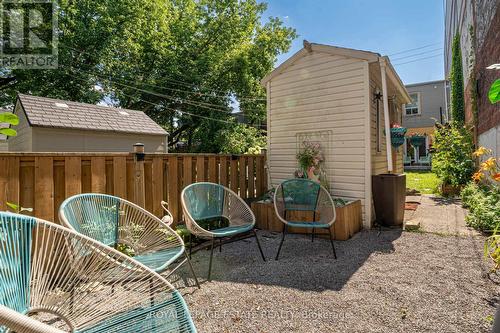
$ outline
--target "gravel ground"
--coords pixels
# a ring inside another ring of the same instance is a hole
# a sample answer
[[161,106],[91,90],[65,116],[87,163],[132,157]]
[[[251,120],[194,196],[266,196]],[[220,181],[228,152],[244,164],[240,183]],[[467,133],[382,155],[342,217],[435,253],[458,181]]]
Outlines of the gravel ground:
[[[459,237],[396,231],[387,231],[363,231],[347,242],[335,242],[339,259],[333,260],[328,239],[316,239],[314,243],[303,235],[290,235],[285,242],[278,262],[273,259],[280,240],[280,234],[259,233],[268,262],[262,262],[254,240],[250,239],[222,246],[222,253],[215,252],[212,282],[206,282],[209,251],[200,251],[193,255],[193,265],[203,283],[200,290],[192,287],[181,288],[199,332],[433,332],[488,332],[491,326],[489,316],[493,315],[500,293],[500,287],[487,278],[488,267],[482,256],[484,237]],[[184,285],[182,280],[177,280],[176,285]]]

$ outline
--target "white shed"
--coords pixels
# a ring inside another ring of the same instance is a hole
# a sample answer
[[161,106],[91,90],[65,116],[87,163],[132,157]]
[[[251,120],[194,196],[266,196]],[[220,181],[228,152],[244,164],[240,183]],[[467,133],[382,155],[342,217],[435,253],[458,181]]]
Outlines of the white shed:
[[304,42],[304,47],[261,80],[267,91],[268,162],[270,183],[275,186],[285,179],[291,178],[298,165],[296,157],[300,144],[305,140],[320,143],[325,157],[325,169],[332,195],[348,199],[360,199],[362,203],[364,226],[369,227],[375,218],[372,201],[371,179],[372,175],[390,172],[403,172],[402,149],[395,150],[390,143],[390,124],[401,123],[404,104],[409,103],[410,98],[402,82],[386,56],[371,52]]
[[34,152],[128,152],[132,150],[132,145],[138,142],[145,144],[145,152],[167,152],[167,132],[144,113],[145,112],[104,106],[19,94],[14,109],[14,113],[19,116],[20,122],[16,129],[19,135],[7,138],[9,151]]

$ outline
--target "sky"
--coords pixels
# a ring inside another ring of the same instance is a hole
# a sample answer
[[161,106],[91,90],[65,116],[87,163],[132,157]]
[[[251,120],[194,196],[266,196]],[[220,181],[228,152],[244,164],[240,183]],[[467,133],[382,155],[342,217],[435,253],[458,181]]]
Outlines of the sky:
[[404,83],[407,84],[444,79],[443,43],[444,37],[444,16],[442,0],[281,0],[267,0],[268,8],[264,14],[263,19],[271,16],[278,17],[288,26],[296,29],[299,36],[293,43],[289,52],[278,56],[277,66],[302,48],[302,42],[305,38],[310,42],[339,46],[375,52],[389,56],[393,65]]

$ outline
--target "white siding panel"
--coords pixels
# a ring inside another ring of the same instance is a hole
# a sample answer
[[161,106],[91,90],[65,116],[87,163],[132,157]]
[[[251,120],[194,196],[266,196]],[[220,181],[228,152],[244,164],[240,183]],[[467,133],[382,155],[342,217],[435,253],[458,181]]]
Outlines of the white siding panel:
[[293,177],[293,173],[299,167],[296,160],[297,148],[297,133],[330,131],[329,152],[324,146],[325,162],[325,170],[328,177],[330,188],[333,195],[349,199],[360,199],[365,202],[365,142],[364,138],[365,100],[364,86],[365,74],[364,61],[356,59],[314,52],[298,60],[291,66],[271,80],[268,85],[268,148],[270,181],[275,187],[282,181]]
[[19,118],[19,124],[13,128],[17,131],[17,136],[7,138],[9,151],[16,152],[28,152],[32,150],[32,129],[29,124],[24,112],[19,103],[15,106],[15,113]]

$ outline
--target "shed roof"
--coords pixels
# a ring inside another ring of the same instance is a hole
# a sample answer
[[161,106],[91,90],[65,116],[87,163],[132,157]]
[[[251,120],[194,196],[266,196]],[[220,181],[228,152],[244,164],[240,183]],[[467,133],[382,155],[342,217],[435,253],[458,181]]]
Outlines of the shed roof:
[[76,102],[22,94],[18,94],[18,101],[24,111],[30,125],[34,127],[44,127],[100,131],[156,135],[167,135],[168,133],[142,111],[133,110],[90,104]]
[[388,72],[389,79],[394,83],[406,102],[410,102],[411,100],[402,82],[387,56],[382,56],[378,53],[373,52],[329,45],[307,42],[309,41],[304,40],[304,48],[301,49],[267,75],[261,80],[261,84],[264,86],[271,80],[278,75],[282,73],[291,66],[298,60],[312,52],[317,52],[328,53],[328,54],[354,58],[367,61],[370,63],[378,62],[387,64]]

